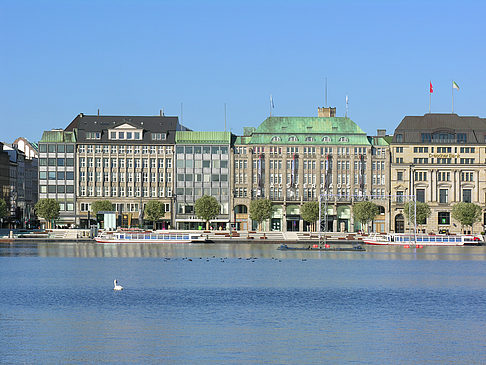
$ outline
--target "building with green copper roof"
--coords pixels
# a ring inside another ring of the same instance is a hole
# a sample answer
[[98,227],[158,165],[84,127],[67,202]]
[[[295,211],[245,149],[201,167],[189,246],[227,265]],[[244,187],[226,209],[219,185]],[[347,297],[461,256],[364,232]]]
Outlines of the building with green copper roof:
[[38,143],[76,143],[76,135],[77,131],[76,129],[72,131],[66,131],[58,129],[54,129],[56,130],[44,131],[41,139]]
[[[326,194],[332,201],[329,206],[328,213],[327,230],[338,231],[354,231],[361,228],[360,223],[354,222],[351,212],[351,204],[357,199],[366,195],[384,196],[389,193],[388,185],[389,177],[385,172],[389,167],[389,143],[385,136],[369,137],[354,121],[346,117],[335,117],[335,108],[319,108],[318,117],[268,117],[257,127],[245,127],[243,136],[236,137],[234,144],[233,164],[234,220],[238,229],[253,229],[257,227],[247,213],[251,200],[262,198],[271,199],[274,209],[267,230],[298,231],[311,229],[312,224],[303,221],[300,211],[302,205],[309,201],[317,201],[319,195]],[[385,213],[375,219],[375,228],[379,231],[385,231]],[[387,207],[383,199],[383,210]]]
[[230,155],[232,136],[231,132],[211,131],[177,131],[175,138],[176,145],[175,166],[175,226],[179,229],[205,229],[205,222],[197,216],[194,208],[196,200],[205,195],[214,196],[222,207],[220,213],[215,219],[211,220],[211,226],[215,229],[227,229],[230,222],[231,202],[231,192]]
[[58,200],[60,207],[60,216],[56,224],[62,226],[70,226],[76,224],[76,207],[75,170],[76,130],[71,131],[57,130],[44,131],[41,139],[39,142],[39,199],[49,198]]

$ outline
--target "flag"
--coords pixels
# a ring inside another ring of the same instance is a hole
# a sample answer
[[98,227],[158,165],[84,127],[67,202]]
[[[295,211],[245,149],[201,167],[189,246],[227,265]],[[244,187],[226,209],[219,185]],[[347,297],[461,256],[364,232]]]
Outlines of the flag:
[[456,81],[452,81],[452,85],[453,89],[455,89],[459,90],[460,89],[458,85],[456,85],[458,84],[454,82]]
[[270,95],[270,103],[272,108],[274,108],[274,103],[272,95]]
[[430,83],[430,93],[433,93],[433,86],[431,82]]

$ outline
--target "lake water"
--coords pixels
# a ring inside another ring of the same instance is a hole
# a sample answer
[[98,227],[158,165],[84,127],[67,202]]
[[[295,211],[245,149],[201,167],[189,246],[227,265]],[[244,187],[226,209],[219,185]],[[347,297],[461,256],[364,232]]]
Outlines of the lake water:
[[[486,247],[464,247],[411,249],[387,247],[367,247],[367,252],[327,252],[277,251],[275,245],[241,244],[161,245],[24,244],[18,245],[0,244],[0,363],[154,363],[177,364],[335,364],[349,363],[380,364],[475,364],[486,363]],[[112,291],[114,278],[126,289],[120,292]]]

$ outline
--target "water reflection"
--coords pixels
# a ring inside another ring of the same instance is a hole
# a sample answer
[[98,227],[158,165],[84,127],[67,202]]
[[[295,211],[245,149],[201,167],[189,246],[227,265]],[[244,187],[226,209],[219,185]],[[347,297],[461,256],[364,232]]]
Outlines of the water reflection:
[[312,251],[280,251],[276,248],[280,245],[266,244],[242,244],[228,243],[206,244],[124,244],[102,245],[94,243],[75,243],[71,244],[47,243],[0,243],[0,256],[69,257],[141,257],[164,258],[246,258],[307,259],[383,260],[463,260],[486,261],[486,246],[474,247],[440,247],[432,246],[419,249],[389,246],[366,246],[366,252],[334,252]]

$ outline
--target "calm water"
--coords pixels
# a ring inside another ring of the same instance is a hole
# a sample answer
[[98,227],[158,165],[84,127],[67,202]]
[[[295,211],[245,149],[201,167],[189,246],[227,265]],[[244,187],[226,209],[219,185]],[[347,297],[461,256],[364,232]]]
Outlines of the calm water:
[[[477,364],[486,363],[486,247],[428,248],[419,250],[379,247],[360,253],[280,252],[272,245],[245,245],[241,244],[96,246],[92,244],[71,245],[33,244],[16,245],[0,244],[0,363],[88,363],[251,364],[394,363]],[[121,292],[112,291],[114,278],[126,288]]]

